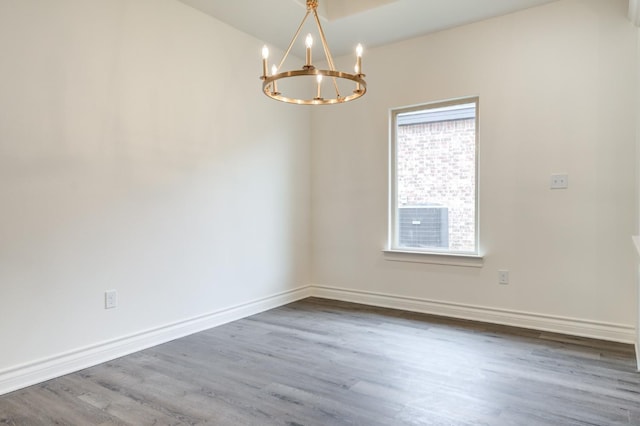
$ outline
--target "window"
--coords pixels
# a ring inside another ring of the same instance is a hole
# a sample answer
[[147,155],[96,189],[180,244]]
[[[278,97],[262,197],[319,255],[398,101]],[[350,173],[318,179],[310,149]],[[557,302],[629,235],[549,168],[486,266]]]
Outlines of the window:
[[463,99],[391,110],[391,169],[389,247],[391,251],[419,252],[478,256],[477,158],[478,98]]

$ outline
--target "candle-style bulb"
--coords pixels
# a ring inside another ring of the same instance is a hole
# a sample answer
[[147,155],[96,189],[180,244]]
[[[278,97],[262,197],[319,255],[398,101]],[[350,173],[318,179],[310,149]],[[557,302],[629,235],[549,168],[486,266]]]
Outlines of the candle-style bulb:
[[262,78],[265,79],[267,75],[268,64],[269,50],[267,46],[265,44],[262,49],[262,72],[263,70]]
[[263,70],[262,78],[265,79],[267,75],[268,64],[269,50],[267,46],[265,44],[262,49],[262,72]]
[[323,78],[324,77],[320,74],[319,73],[316,77],[317,83],[317,95],[315,99],[317,100],[321,100],[322,99],[321,92],[321,85]]
[[356,60],[356,64],[355,68],[358,75],[362,74],[362,60],[363,46],[359,43],[356,48],[356,56],[357,56]]
[[[275,79],[273,82],[272,90],[274,94],[278,94],[277,82]],[[271,72],[272,76],[276,75],[278,70],[277,71],[277,67],[274,63],[274,65],[272,65]]]
[[309,34],[308,34],[305,41],[306,49],[306,54],[305,69],[311,69],[313,68],[312,63],[312,53],[313,37]]

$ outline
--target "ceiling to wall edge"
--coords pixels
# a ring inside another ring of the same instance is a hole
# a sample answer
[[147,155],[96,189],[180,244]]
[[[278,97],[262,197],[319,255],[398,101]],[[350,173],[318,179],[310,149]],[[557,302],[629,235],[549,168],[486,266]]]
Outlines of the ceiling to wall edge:
[[[391,0],[319,0],[321,6],[326,3],[324,14],[332,18],[323,22],[332,54],[336,57],[352,53],[358,43],[362,43],[366,49],[389,44],[443,30],[539,6],[560,0],[483,0],[482,5],[475,0]],[[306,7],[306,0],[235,0],[231,2],[227,0],[178,0],[260,40],[264,43],[282,50],[286,49]]]
[[640,27],[640,0],[629,0],[629,4],[628,15],[629,19],[633,22],[636,27]]

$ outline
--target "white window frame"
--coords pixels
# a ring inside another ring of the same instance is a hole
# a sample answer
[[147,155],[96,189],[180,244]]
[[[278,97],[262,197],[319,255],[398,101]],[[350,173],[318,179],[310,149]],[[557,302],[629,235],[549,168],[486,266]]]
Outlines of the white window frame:
[[[387,247],[384,251],[388,256],[388,260],[428,263],[447,264],[466,266],[482,266],[482,257],[480,253],[480,226],[479,195],[479,114],[480,110],[479,97],[475,96],[427,103],[406,107],[394,108],[390,110],[389,126],[390,130],[389,143],[389,201],[388,240]],[[397,181],[396,170],[397,154],[396,137],[398,116],[402,114],[471,103],[475,103],[475,236],[474,250],[470,252],[462,252],[445,249],[441,250],[433,248],[425,249],[400,247],[398,242],[399,234],[398,228]]]

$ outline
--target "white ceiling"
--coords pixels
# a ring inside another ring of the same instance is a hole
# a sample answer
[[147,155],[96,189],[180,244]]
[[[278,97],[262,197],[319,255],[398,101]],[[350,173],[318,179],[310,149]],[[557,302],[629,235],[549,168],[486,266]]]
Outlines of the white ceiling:
[[[481,20],[548,3],[557,0],[319,0],[319,13],[322,17],[322,23],[332,54],[337,56],[352,52],[358,43],[362,43],[366,48],[382,45]],[[267,44],[285,50],[305,14],[305,0],[179,0],[193,7],[263,41]]]

